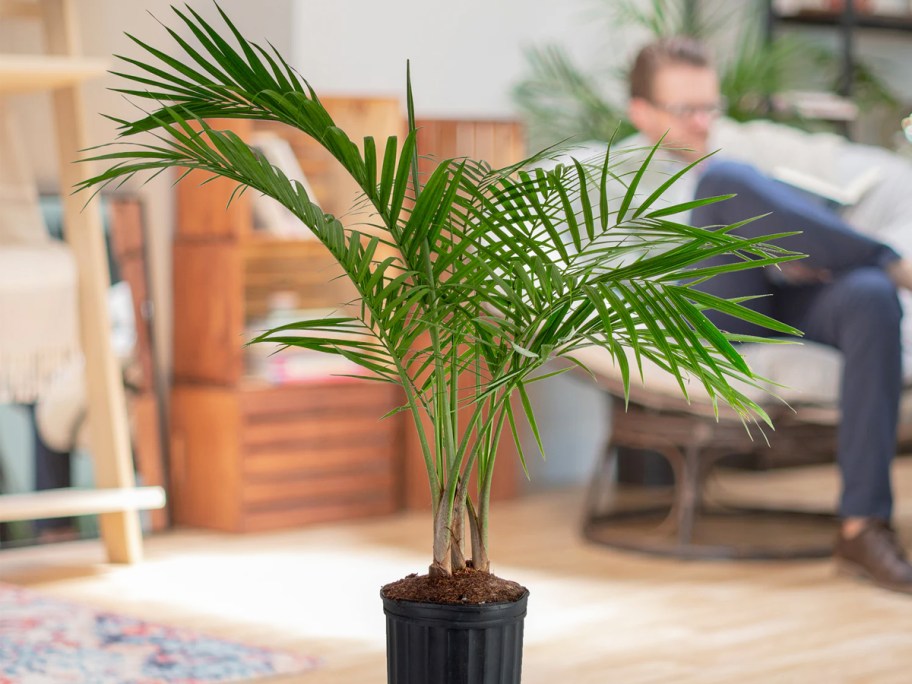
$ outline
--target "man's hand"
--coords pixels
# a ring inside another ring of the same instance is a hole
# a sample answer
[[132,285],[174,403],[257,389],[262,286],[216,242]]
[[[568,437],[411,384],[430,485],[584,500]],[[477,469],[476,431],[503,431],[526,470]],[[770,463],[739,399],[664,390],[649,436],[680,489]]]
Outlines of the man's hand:
[[900,259],[892,262],[885,268],[886,272],[896,286],[900,288],[912,291],[912,261],[905,258]]
[[825,269],[821,269],[810,267],[800,262],[789,262],[778,265],[781,274],[781,278],[791,285],[809,285],[826,283],[832,281],[832,276],[831,272]]

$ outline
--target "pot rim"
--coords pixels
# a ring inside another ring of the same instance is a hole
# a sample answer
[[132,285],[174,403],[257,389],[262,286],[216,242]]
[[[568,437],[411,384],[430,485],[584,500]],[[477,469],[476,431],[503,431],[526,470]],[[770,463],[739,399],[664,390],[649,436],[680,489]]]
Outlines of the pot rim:
[[525,616],[529,590],[525,589],[522,595],[515,601],[496,602],[479,604],[446,604],[387,598],[380,592],[385,614],[390,617],[402,618],[429,624],[442,622],[451,623],[466,623],[476,627],[486,626],[484,623],[495,624],[502,624],[522,620]]

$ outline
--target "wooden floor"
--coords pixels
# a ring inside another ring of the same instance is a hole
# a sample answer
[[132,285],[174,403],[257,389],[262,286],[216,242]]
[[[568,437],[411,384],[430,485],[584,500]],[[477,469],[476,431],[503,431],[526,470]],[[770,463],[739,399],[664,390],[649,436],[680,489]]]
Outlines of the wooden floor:
[[[530,587],[523,684],[651,684],[912,683],[912,597],[888,593],[834,574],[831,562],[686,562],[617,552],[583,543],[577,531],[582,491],[538,494],[496,507],[492,536],[496,572]],[[378,684],[385,682],[384,623],[378,592],[381,584],[427,567],[429,529],[425,515],[407,514],[388,519],[250,536],[232,536],[185,529],[148,539],[146,563],[131,567],[105,566],[98,542],[82,542],[0,552],[0,581],[30,586],[46,593],[149,619],[269,646],[288,648],[322,657],[323,667],[314,673],[271,680],[271,684]],[[784,498],[797,494],[827,503],[836,495],[835,475],[830,469],[822,473],[759,475],[763,483],[748,485]],[[897,468],[898,521],[907,545],[912,541],[912,463],[905,459]]]

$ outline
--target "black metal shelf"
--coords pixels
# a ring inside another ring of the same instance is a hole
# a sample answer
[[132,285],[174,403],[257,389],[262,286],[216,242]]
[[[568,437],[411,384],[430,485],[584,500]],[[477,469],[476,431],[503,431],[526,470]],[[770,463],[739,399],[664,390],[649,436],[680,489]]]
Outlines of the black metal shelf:
[[775,0],[767,0],[767,40],[772,40],[777,26],[807,26],[828,28],[834,30],[840,38],[843,65],[840,78],[839,93],[845,97],[851,97],[854,87],[853,78],[856,62],[856,33],[860,30],[883,30],[903,32],[912,31],[912,15],[888,15],[872,14],[856,9],[856,0],[845,0],[840,10],[828,11],[802,10],[795,14],[781,14],[774,9]]
[[[912,14],[906,15],[877,15],[865,13],[854,13],[850,19],[852,27],[863,29],[877,29],[907,32],[912,31]],[[842,14],[838,12],[831,12],[805,10],[793,15],[775,14],[775,21],[781,24],[794,24],[831,27],[842,26],[845,20]]]

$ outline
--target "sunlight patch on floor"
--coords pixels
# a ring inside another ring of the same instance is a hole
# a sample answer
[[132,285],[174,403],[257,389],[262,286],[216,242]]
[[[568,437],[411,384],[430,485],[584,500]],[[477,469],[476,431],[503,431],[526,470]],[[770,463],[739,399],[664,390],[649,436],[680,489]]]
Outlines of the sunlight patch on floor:
[[261,550],[249,556],[239,556],[236,551],[214,552],[206,549],[158,559],[153,557],[138,566],[112,570],[94,597],[83,591],[85,602],[107,603],[117,596],[118,609],[129,614],[131,605],[158,605],[161,609],[194,615],[210,623],[222,621],[260,626],[269,631],[289,631],[299,638],[344,639],[383,645],[384,641],[384,621],[379,593],[380,586],[426,566],[426,559],[391,550],[350,547],[346,549],[306,549],[271,552]]

